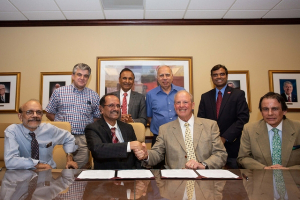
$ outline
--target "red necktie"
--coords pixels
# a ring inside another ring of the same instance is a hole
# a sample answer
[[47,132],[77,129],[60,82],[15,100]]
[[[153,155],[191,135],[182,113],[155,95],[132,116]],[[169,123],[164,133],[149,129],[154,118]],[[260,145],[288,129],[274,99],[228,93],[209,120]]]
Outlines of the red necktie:
[[219,90],[216,104],[217,117],[218,119],[221,104],[222,102],[222,92],[220,91]]
[[126,96],[127,98],[127,93],[124,93],[123,96],[122,110],[122,114],[127,114],[127,100]]
[[288,102],[291,102],[291,99],[289,95],[288,98]]
[[115,132],[116,128],[114,127],[111,128],[112,139],[112,143],[118,143],[119,141],[117,137],[116,138],[116,133]]
[[31,146],[31,158],[38,160],[39,160],[39,146],[35,136],[35,134],[36,133],[32,132],[28,134],[32,137]]

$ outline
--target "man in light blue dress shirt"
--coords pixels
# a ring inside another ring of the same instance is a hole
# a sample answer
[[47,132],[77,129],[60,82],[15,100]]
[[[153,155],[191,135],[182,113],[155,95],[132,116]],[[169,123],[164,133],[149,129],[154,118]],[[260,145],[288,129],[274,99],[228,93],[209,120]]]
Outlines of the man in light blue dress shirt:
[[[22,124],[11,124],[5,131],[4,158],[5,164],[7,169],[47,169],[56,168],[56,164],[54,161],[52,152],[55,145],[62,144],[64,149],[67,154],[67,159],[66,168],[78,168],[77,163],[73,161],[72,153],[78,148],[75,144],[75,139],[73,135],[67,131],[46,123],[41,123],[43,112],[42,107],[37,100],[30,100],[20,107],[18,116]],[[32,142],[33,138],[30,134],[34,133],[38,144],[38,158],[32,158]]]

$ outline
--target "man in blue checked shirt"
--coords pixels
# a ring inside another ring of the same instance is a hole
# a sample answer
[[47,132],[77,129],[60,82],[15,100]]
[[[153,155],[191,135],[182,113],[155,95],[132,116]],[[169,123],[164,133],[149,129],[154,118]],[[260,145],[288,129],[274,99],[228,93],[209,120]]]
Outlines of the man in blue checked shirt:
[[78,168],[89,168],[89,151],[87,147],[86,139],[84,134],[84,130],[87,125],[97,120],[100,116],[99,103],[100,99],[98,94],[89,88],[85,87],[87,83],[91,73],[91,68],[87,64],[79,63],[74,66],[72,76],[73,84],[59,88],[54,91],[46,108],[46,115],[49,120],[54,121],[66,121],[70,123],[72,128],[71,133],[75,136],[76,142],[78,146],[78,150],[74,154],[74,161],[76,161],[78,165]]

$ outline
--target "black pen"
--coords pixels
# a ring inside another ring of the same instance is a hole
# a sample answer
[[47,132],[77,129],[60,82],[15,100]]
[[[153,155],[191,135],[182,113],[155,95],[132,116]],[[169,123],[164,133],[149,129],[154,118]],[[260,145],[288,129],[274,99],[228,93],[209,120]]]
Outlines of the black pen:
[[247,180],[248,181],[249,180],[248,176],[246,176],[243,172],[242,174],[243,178]]

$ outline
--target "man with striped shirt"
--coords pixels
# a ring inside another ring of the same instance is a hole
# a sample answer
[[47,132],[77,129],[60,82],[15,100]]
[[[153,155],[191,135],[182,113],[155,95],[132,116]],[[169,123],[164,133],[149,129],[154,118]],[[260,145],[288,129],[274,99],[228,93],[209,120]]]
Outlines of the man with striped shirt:
[[86,87],[85,87],[87,83],[91,73],[91,68],[87,64],[79,63],[74,66],[72,76],[73,84],[56,89],[53,93],[45,110],[46,110],[47,114],[46,115],[49,120],[54,121],[65,121],[70,122],[72,129],[71,133],[75,136],[76,142],[78,146],[78,150],[74,154],[74,161],[76,161],[78,165],[78,168],[84,168],[88,167],[89,153],[84,132],[85,127],[100,117],[99,103],[100,99],[98,94],[94,91]]

